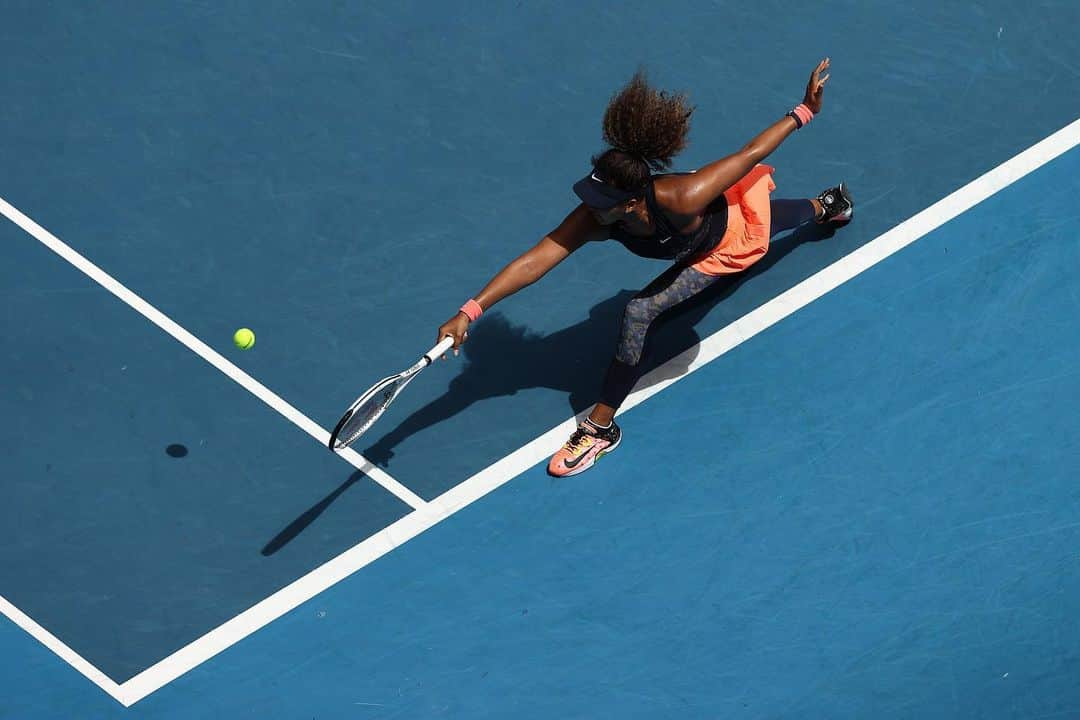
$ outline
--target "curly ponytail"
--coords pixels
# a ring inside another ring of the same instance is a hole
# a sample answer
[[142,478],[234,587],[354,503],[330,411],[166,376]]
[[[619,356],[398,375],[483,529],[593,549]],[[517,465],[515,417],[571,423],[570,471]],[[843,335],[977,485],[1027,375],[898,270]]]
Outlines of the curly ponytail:
[[605,111],[603,119],[603,139],[612,148],[591,159],[594,166],[607,181],[623,190],[636,190],[645,186],[652,170],[659,171],[669,169],[673,158],[685,148],[690,127],[690,118],[694,110],[683,93],[672,94],[654,89],[649,85],[644,70],[638,70],[626,86],[613,96]]

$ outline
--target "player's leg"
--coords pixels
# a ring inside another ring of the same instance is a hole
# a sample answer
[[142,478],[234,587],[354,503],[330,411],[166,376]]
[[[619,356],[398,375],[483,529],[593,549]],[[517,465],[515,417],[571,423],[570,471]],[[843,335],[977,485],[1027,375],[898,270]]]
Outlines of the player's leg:
[[664,272],[630,300],[625,309],[615,355],[606,372],[599,401],[589,416],[575,431],[567,442],[551,459],[548,469],[552,475],[561,476],[575,475],[586,470],[604,455],[613,451],[621,441],[621,431],[613,419],[616,411],[640,377],[641,369],[640,365],[648,333],[654,322],[660,315],[699,293],[717,281],[719,277],[704,274],[690,267],[677,265]]

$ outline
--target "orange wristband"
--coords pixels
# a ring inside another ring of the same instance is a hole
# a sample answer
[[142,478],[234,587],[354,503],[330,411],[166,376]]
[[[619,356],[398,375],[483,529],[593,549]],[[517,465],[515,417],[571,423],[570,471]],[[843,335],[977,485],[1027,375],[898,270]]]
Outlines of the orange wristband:
[[809,123],[814,117],[814,113],[802,102],[786,115],[794,118],[797,125],[797,129],[801,129],[805,125]]
[[482,307],[474,299],[470,299],[460,308],[460,312],[464,313],[469,318],[470,322],[476,321],[483,313]]

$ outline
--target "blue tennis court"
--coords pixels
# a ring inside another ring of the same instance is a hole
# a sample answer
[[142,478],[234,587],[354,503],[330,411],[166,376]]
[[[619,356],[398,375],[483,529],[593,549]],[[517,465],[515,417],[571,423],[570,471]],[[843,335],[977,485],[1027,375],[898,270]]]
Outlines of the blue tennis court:
[[[1080,184],[1080,8],[1070,3],[819,3],[796,12],[772,0],[743,8],[706,3],[395,3],[9,3],[0,33],[9,72],[0,75],[0,190],[5,393],[0,522],[0,718],[994,718],[1080,718],[1080,496],[1074,410],[1080,402],[1080,297],[1076,197]],[[764,259],[676,311],[653,334],[646,373],[621,416],[622,446],[585,475],[555,480],[544,466],[597,394],[627,300],[666,266],[595,242],[478,320],[460,357],[425,370],[350,454],[327,453],[324,436],[356,394],[432,346],[438,326],[505,264],[549,232],[578,202],[570,189],[602,147],[599,122],[610,96],[641,66],[658,86],[687,92],[697,108],[681,171],[729,154],[799,101],[809,68],[827,54],[833,65],[822,114],[773,153],[778,197],[806,198],[843,178],[858,200],[855,221],[834,233],[809,226],[775,239]],[[242,352],[231,341],[236,327],[254,328],[257,345]]]

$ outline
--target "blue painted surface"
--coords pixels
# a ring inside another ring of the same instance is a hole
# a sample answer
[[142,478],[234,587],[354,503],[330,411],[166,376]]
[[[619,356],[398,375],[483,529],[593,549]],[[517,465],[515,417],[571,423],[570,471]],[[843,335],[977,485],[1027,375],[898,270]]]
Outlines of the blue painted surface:
[[[0,593],[119,682],[133,675],[408,512],[410,508],[327,451],[270,408],[13,225],[0,228],[9,262],[0,267],[6,314],[2,361],[9,390],[0,398],[0,413],[16,424],[2,438],[5,502],[0,505]],[[340,497],[317,518],[301,514],[344,485]],[[186,447],[186,457],[171,457],[165,450],[176,443]],[[310,525],[310,532],[285,532],[298,521]]]
[[[696,328],[703,337],[1080,115],[1073,32],[1079,10],[1060,3],[958,5],[833,3],[793,15],[783,2],[736,9],[715,4],[583,3],[572,9],[529,3],[346,5],[236,2],[227,6],[99,4],[86,8],[26,2],[0,32],[13,61],[0,86],[10,108],[0,120],[3,154],[13,179],[4,195],[208,342],[225,349],[236,326],[251,325],[260,335],[259,351],[243,358],[243,367],[327,425],[364,386],[430,347],[437,327],[499,268],[556,225],[574,204],[570,187],[601,145],[600,119],[605,102],[641,63],[661,86],[687,90],[697,105],[690,146],[678,164],[689,169],[734,150],[800,99],[808,70],[827,53],[835,63],[822,118],[774,154],[779,196],[807,196],[845,177],[861,202],[859,223],[828,244],[803,243],[708,314]],[[604,303],[621,290],[636,291],[664,267],[610,247],[591,248],[500,309],[510,327],[491,330],[515,361],[495,368],[478,344],[471,368],[429,376],[393,410],[397,421],[422,413],[410,437],[390,437],[373,452],[394,475],[425,497],[435,496],[566,417],[568,395],[590,404],[612,344],[619,304]],[[491,444],[458,452],[458,438],[491,416],[510,418]],[[582,360],[572,375],[546,358],[567,353]],[[423,406],[449,387],[456,401],[448,410]],[[431,451],[442,457],[438,473],[428,467]],[[519,343],[529,331],[544,341]],[[465,399],[496,394],[464,408]]]
[[[733,717],[1028,717],[1080,710],[1074,645],[1077,446],[1069,422],[1078,398],[1073,194],[1080,159],[1074,151],[626,415],[625,447],[579,481],[554,483],[537,468],[127,711],[14,627],[0,623],[1,717]],[[1,76],[0,157],[8,170],[0,194],[326,426],[369,380],[413,358],[465,296],[570,209],[570,184],[599,145],[598,120],[607,97],[640,61],[662,85],[688,89],[699,106],[685,168],[732,150],[799,97],[806,69],[823,53],[835,61],[825,114],[775,154],[780,196],[810,194],[843,175],[861,200],[858,221],[831,239],[780,242],[756,272],[665,326],[654,363],[671,356],[1080,115],[1075,8],[1052,2],[1017,7],[998,2],[962,8],[836,4],[794,17],[773,6],[600,6],[336,7],[306,4],[151,7],[18,4],[0,32],[13,70]],[[20,418],[18,431],[5,434],[0,592],[120,681],[405,513],[406,508],[297,430],[12,225],[3,225],[5,416]],[[426,372],[398,402],[369,449],[394,476],[431,498],[591,403],[625,297],[663,267],[593,246],[480,322],[464,363]],[[82,406],[73,432],[43,436],[74,398]],[[240,355],[228,343],[240,324],[257,329],[257,349]],[[172,441],[190,447],[185,459],[164,455]]]

